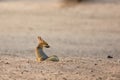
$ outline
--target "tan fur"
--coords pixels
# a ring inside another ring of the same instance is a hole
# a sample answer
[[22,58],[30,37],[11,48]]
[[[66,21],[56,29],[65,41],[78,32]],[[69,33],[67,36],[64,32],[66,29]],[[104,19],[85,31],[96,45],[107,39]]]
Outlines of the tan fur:
[[50,47],[47,42],[45,42],[39,35],[38,39],[39,43],[38,42],[38,47],[37,45],[35,52],[36,50],[35,54],[36,52],[36,61],[39,62],[46,60],[49,61],[59,61],[58,57],[55,55],[48,57],[44,51],[43,50],[44,47],[49,48]]

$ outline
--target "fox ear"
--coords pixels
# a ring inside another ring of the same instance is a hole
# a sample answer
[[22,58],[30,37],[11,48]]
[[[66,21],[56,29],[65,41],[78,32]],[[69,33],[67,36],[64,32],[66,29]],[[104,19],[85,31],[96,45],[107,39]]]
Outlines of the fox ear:
[[41,41],[43,41],[43,39],[39,36],[38,35],[38,40]]
[[41,40],[41,38],[42,37],[38,36],[38,39]]

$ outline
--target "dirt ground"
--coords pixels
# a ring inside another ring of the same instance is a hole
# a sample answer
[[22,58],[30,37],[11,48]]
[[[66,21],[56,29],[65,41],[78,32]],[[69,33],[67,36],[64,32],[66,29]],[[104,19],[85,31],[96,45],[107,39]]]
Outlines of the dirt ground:
[[[64,3],[59,0],[4,0],[0,0],[0,58],[0,80],[120,80],[120,0],[83,0],[79,3],[69,4]],[[47,55],[56,55],[60,58],[60,62],[50,62],[46,61],[39,63],[35,61],[35,47],[38,45],[37,36],[40,36],[47,41],[51,48],[47,49],[44,49]],[[107,58],[110,54],[113,58],[109,59]]]

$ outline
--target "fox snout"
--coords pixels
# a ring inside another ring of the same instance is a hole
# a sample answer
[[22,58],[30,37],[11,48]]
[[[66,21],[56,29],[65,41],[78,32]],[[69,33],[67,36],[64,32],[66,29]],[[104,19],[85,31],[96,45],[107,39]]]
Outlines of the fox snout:
[[47,48],[50,48],[50,46],[48,45],[44,46]]

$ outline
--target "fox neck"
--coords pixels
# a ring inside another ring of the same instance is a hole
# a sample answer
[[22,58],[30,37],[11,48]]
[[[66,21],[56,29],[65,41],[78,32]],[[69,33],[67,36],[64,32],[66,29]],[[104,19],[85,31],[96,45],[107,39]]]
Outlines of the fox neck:
[[38,44],[37,48],[38,48],[41,49],[39,48],[43,49],[43,48],[42,44]]

